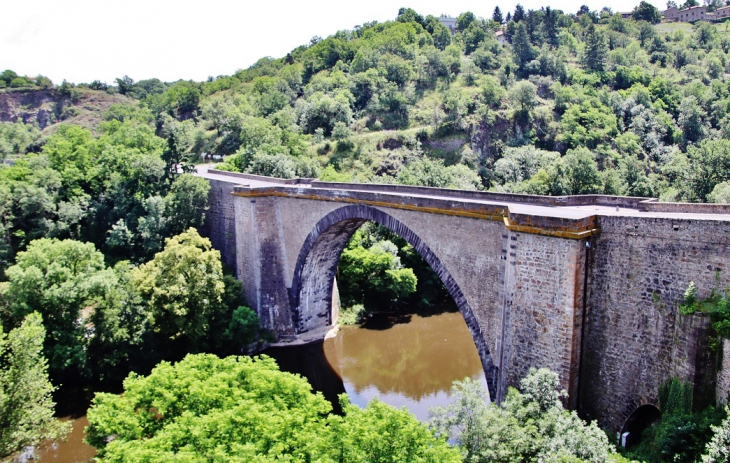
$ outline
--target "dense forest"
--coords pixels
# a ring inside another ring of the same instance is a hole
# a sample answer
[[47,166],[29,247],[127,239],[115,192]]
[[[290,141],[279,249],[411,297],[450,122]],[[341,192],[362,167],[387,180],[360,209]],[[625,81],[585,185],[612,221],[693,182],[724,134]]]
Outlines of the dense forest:
[[[428,461],[619,461],[604,433],[561,408],[556,379],[547,372],[533,372],[502,406],[478,406],[484,393],[468,383],[456,383],[457,406],[437,412],[431,429],[376,403],[364,410],[345,404],[345,416],[330,415],[330,407],[266,360],[222,360],[200,354],[237,355],[268,339],[237,282],[200,230],[205,220],[209,184],[191,173],[197,163],[219,161],[216,168],[285,178],[314,177],[325,180],[392,183],[550,195],[599,193],[651,197],[669,201],[730,203],[730,23],[662,23],[658,10],[643,1],[628,19],[607,9],[572,13],[552,9],[500,11],[485,19],[463,12],[453,33],[436,18],[402,8],[394,21],[366,23],[323,39],[317,37],[280,58],[263,58],[249,68],[202,82],[118,79],[113,83],[54,83],[44,76],[30,78],[8,69],[0,74],[0,350],[0,457],[65,430],[51,418],[51,393],[57,385],[78,385],[87,390],[113,389],[130,373],[123,396],[100,396],[90,414],[92,443],[102,449],[102,461],[158,460],[180,451],[194,461],[263,455],[259,462],[295,454],[294,461],[360,461],[364,452],[379,452],[385,462],[400,451]],[[341,296],[351,322],[376,307],[433,306],[447,297],[440,282],[411,246],[384,228],[369,224],[358,231],[344,250],[339,271]],[[225,416],[232,436],[258,431],[237,427],[232,414],[238,393],[218,389],[192,391],[217,403],[211,415],[197,414],[193,401],[170,406],[170,385],[199,375],[224,384],[247,375],[262,415],[284,397],[306,399],[306,404],[280,416],[247,416],[275,428],[278,419],[318,439],[276,442],[263,435],[254,446],[218,446],[218,440],[197,441],[199,431]],[[663,406],[673,424],[655,428],[632,457],[653,461],[695,461],[708,451],[707,461],[725,461],[729,425],[722,410],[693,411],[683,385],[670,383]],[[408,448],[380,448],[366,436],[398,428]],[[169,429],[155,416],[164,404],[172,409]],[[455,453],[444,444],[447,437],[460,446]],[[480,410],[467,421],[465,410]]]

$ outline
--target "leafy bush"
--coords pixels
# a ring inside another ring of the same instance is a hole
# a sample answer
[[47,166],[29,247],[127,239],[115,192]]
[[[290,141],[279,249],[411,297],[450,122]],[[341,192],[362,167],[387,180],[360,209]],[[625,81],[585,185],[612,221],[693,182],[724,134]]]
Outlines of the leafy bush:
[[147,378],[133,374],[124,381],[124,394],[97,394],[88,413],[87,441],[98,449],[97,459],[102,462],[119,461],[161,461],[170,459],[273,462],[282,460],[293,461],[349,462],[436,461],[447,463],[461,461],[458,450],[452,448],[442,439],[437,438],[408,411],[394,409],[376,400],[371,402],[364,410],[350,404],[342,397],[344,416],[330,416],[331,406],[320,393],[313,394],[307,381],[301,377],[280,371],[273,360],[264,356],[256,358],[240,357],[221,358],[202,354],[188,356],[177,364],[160,363]]
[[431,410],[432,425],[438,435],[450,436],[460,447],[467,462],[555,462],[580,461],[600,463],[620,460],[604,432],[597,427],[595,423],[587,424],[580,419],[575,412],[564,410],[559,398],[565,395],[565,391],[558,391],[558,375],[547,369],[531,370],[521,382],[522,393],[511,387],[502,406],[490,403],[487,391],[478,383],[469,379],[454,382],[452,389],[453,404],[443,407],[438,407]]

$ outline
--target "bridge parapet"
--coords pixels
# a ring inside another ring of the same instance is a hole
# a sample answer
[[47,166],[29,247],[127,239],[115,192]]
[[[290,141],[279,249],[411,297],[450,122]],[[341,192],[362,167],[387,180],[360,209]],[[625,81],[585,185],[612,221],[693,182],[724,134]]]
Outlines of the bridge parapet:
[[500,203],[508,203],[549,207],[563,207],[596,206],[628,208],[643,212],[690,214],[709,214],[730,215],[730,204],[661,202],[653,198],[589,194],[587,195],[549,196],[481,191],[389,184],[327,182],[309,178],[283,179],[244,173],[240,173],[208,169],[206,173],[198,173],[205,178],[206,174],[229,177],[234,183],[239,179],[274,185],[296,185],[304,187],[311,186],[312,188],[345,191],[363,191],[398,194],[405,194]]
[[322,188],[340,190],[374,191],[386,193],[405,194],[412,194],[453,198],[458,199],[539,205],[548,207],[571,206],[588,206],[592,205],[615,206],[637,209],[640,203],[648,198],[601,195],[549,196],[483,191],[478,191],[403,185],[385,184],[363,184],[316,181],[311,184],[313,188]]
[[382,191],[342,190],[331,188],[319,188],[316,182],[312,188],[281,187],[253,188],[242,186],[235,187],[232,193],[235,196],[251,198],[264,197],[281,197],[345,203],[346,204],[362,204],[377,207],[383,207],[436,214],[465,217],[503,222],[507,229],[518,232],[545,235],[573,239],[584,239],[597,231],[595,216],[588,213],[578,214],[574,217],[567,217],[510,212],[509,205],[459,200],[447,197],[435,196],[420,196],[397,194]]

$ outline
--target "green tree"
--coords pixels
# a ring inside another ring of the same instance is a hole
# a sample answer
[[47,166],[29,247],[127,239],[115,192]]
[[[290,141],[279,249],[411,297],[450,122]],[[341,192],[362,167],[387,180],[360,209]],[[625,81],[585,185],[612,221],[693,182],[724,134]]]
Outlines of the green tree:
[[98,191],[98,168],[95,161],[95,144],[91,132],[76,125],[63,124],[58,127],[58,131],[48,139],[43,148],[43,152],[50,161],[50,166],[61,175],[62,187],[61,197],[65,199],[85,194],[90,194]]
[[514,15],[513,14],[512,20],[516,23],[518,23],[522,21],[525,17],[525,12],[524,7],[520,4],[518,3],[515,8]]
[[705,125],[705,121],[707,114],[703,109],[695,96],[691,95],[683,98],[679,108],[679,116],[677,121],[684,135],[684,144],[697,143],[704,137],[706,132]]
[[230,357],[222,359],[214,355],[188,355],[175,366],[162,361],[147,378],[133,374],[124,381],[124,394],[97,394],[88,413],[87,441],[98,449],[98,459],[102,462],[118,461],[143,462],[176,460],[201,461],[212,459],[222,461],[252,461],[264,463],[280,461],[335,463],[418,461],[460,462],[459,452],[449,447],[443,439],[437,439],[409,413],[375,402],[363,410],[344,402],[345,417],[328,415],[332,408],[320,393],[313,394],[307,381],[299,376],[280,372],[274,361],[267,357]]
[[499,6],[495,6],[492,16],[492,20],[498,24],[502,24],[506,21],[504,21],[504,17]]
[[210,188],[210,184],[206,179],[194,176],[190,174],[183,174],[175,179],[168,194],[165,198],[166,214],[170,234],[174,235],[179,234],[191,227],[200,228],[203,226],[205,219],[205,212],[208,208],[208,195]]
[[552,194],[557,195],[569,195],[594,194],[602,192],[603,188],[602,180],[595,159],[595,155],[585,147],[573,150],[569,150],[566,155],[553,165],[551,169],[551,174],[553,179]]
[[407,166],[399,171],[396,177],[396,182],[400,184],[410,185],[427,186],[439,188],[456,188],[474,190],[479,189],[481,182],[479,177],[475,172],[468,169],[464,170],[465,165],[445,166],[442,160],[438,159],[433,161],[425,157],[424,159],[411,161]]
[[462,35],[464,43],[464,52],[468,55],[473,52],[487,39],[488,35],[492,35],[491,30],[487,30],[480,21],[474,21],[467,29],[462,32]]
[[362,244],[364,231],[359,230],[350,241],[340,257],[339,270],[341,275],[340,284],[340,292],[344,305],[351,306],[362,303],[368,310],[397,303],[401,299],[408,297],[416,291],[417,279],[412,269],[403,267],[398,256],[398,248],[390,241],[378,241],[367,248]]
[[183,458],[197,461],[215,456],[219,460],[255,461],[268,462],[288,455],[298,461],[319,452],[325,431],[324,419],[332,406],[319,394],[312,394],[310,385],[301,377],[279,371],[274,361],[269,358],[228,357],[222,360],[215,355],[188,355],[175,366],[162,361],[147,378],[131,374],[124,382],[124,395],[97,394],[88,413],[87,441],[98,449],[100,461],[158,461]]
[[544,7],[545,15],[544,15],[542,27],[546,42],[552,47],[556,47],[559,45],[558,22],[558,11],[548,7]]
[[457,28],[461,31],[465,31],[471,24],[477,20],[476,16],[472,12],[468,11],[461,14],[457,17]]
[[583,62],[587,69],[594,71],[604,71],[608,54],[608,45],[604,32],[596,28],[595,24],[590,24],[586,32],[585,41],[586,48],[583,58]]
[[712,191],[707,197],[708,202],[715,203],[730,204],[730,181],[725,181],[715,185]]
[[548,169],[560,157],[560,153],[546,151],[534,148],[533,146],[525,146],[517,148],[507,148],[504,153],[502,158],[495,162],[494,167],[494,171],[497,178],[501,184],[510,183],[517,183],[532,178],[542,169]]
[[115,79],[117,84],[119,93],[124,95],[133,90],[134,80],[129,77],[130,76],[125,75],[124,77]]
[[434,30],[432,34],[435,47],[441,51],[445,50],[447,46],[451,45],[451,31],[447,27],[440,23],[438,23],[434,26]]
[[452,389],[453,404],[431,410],[432,425],[439,435],[452,437],[465,453],[465,461],[480,463],[495,462],[557,462],[580,461],[600,463],[619,459],[604,433],[595,423],[586,424],[575,413],[564,410],[560,400],[566,391],[558,391],[558,375],[546,369],[530,369],[529,373],[521,382],[522,393],[511,387],[502,406],[488,403],[488,394],[481,385],[472,380],[456,381]]
[[730,181],[730,140],[706,140],[695,146],[690,146],[687,151],[689,162],[689,171],[687,177],[680,177],[679,181],[687,192],[689,199],[696,201],[706,201],[717,185]]
[[537,100],[537,89],[535,85],[530,82],[525,80],[526,81],[520,81],[511,88],[508,93],[508,97],[511,104],[519,107],[519,111],[527,115],[535,107]]
[[0,197],[0,215],[3,233],[0,237],[0,271],[4,271],[13,261],[13,257],[17,251],[24,249],[32,240],[49,235],[58,223],[58,197],[61,186],[61,179],[58,173],[49,167],[48,159],[44,156],[31,155],[19,159],[10,167],[0,168],[0,189],[3,193]]
[[639,21],[639,29],[638,36],[641,46],[645,47],[647,43],[651,41],[656,35],[656,31],[654,27],[648,22],[644,21]]
[[8,287],[6,294],[13,317],[18,320],[33,312],[40,313],[47,330],[44,345],[44,352],[49,361],[52,374],[80,372],[85,372],[87,367],[86,357],[87,345],[91,333],[89,329],[90,309],[103,300],[108,286],[107,281],[114,278],[111,270],[105,268],[103,255],[90,243],[43,238],[31,242],[26,251],[17,254],[17,264],[7,269]]
[[225,311],[222,299],[224,292],[223,274],[219,251],[213,249],[209,240],[200,236],[195,229],[191,228],[185,232],[167,240],[164,249],[155,255],[154,259],[132,270],[132,278],[139,292],[149,305],[149,314],[153,329],[169,340],[182,339],[190,343],[195,349],[209,333],[211,319]]
[[37,313],[31,313],[25,318],[20,326],[5,335],[0,324],[0,459],[31,445],[35,445],[46,439],[56,439],[66,435],[70,427],[68,423],[62,423],[53,418],[55,404],[52,398],[53,387],[48,379],[47,362],[42,353],[44,339],[46,335],[41,316]]
[[726,405],[725,410],[726,417],[723,421],[720,426],[712,426],[712,430],[714,434],[711,440],[707,445],[706,452],[702,457],[702,463],[723,463],[730,460],[730,411]]
[[381,402],[376,398],[370,401],[364,409],[349,403],[344,395],[340,398],[345,417],[330,415],[328,422],[332,430],[330,459],[337,462],[362,462],[383,463],[421,461],[428,462],[461,462],[461,457],[457,449],[451,448],[444,440],[434,439],[433,434],[409,412],[403,409],[398,410]]
[[636,21],[646,21],[652,24],[658,24],[661,20],[662,16],[658,9],[651,4],[647,2],[642,0],[640,4],[634,9],[632,16]]
[[561,138],[570,148],[577,148],[583,146],[593,149],[601,144],[610,141],[618,132],[618,122],[611,110],[596,99],[587,99],[579,104],[570,106],[564,113],[561,123]]
[[524,72],[528,64],[537,57],[537,52],[530,42],[529,34],[523,21],[517,25],[515,33],[512,39],[512,48],[513,58],[520,72]]
[[17,73],[9,69],[7,69],[1,73],[0,74],[0,80],[1,80],[7,84],[5,85],[10,85],[10,82],[14,79],[18,77]]
[[34,126],[30,124],[25,124],[21,122],[15,123],[0,123],[0,162],[11,156],[17,156],[27,153],[29,149],[38,142],[41,137],[40,131]]

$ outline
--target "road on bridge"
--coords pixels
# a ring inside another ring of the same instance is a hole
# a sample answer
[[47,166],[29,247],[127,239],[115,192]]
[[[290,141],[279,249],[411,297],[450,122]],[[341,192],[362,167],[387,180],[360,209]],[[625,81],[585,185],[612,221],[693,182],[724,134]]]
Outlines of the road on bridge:
[[[614,216],[630,216],[650,218],[669,218],[703,220],[717,220],[730,221],[730,213],[689,213],[667,212],[648,212],[634,208],[597,205],[567,206],[549,206],[530,204],[526,202],[513,202],[501,200],[455,198],[446,194],[438,194],[442,189],[434,189],[434,194],[385,191],[379,192],[373,189],[363,190],[358,190],[357,184],[351,184],[347,191],[365,191],[395,196],[420,197],[434,199],[445,199],[468,203],[502,206],[508,207],[511,213],[571,219],[579,219],[595,215]],[[307,183],[291,184],[287,185],[280,179],[244,174],[245,175],[214,170],[214,164],[198,165],[196,175],[203,178],[231,183],[232,187],[240,185],[254,189],[261,188],[287,187],[292,188],[318,188],[316,181]]]

